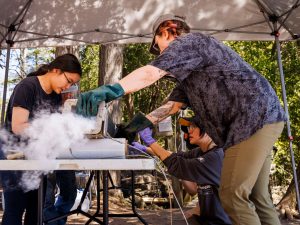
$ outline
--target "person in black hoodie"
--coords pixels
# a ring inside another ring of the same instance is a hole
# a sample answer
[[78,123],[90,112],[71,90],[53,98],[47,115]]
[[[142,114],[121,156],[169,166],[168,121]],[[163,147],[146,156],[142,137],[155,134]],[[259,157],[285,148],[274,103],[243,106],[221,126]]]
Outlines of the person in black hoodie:
[[[159,157],[166,166],[170,174],[180,179],[190,181],[196,183],[200,209],[200,215],[198,219],[199,223],[205,225],[228,225],[232,224],[228,216],[225,212],[221,205],[219,197],[218,190],[220,183],[220,178],[224,153],[223,149],[218,147],[208,135],[206,134],[204,129],[196,118],[192,117],[193,118],[180,118],[179,123],[187,129],[189,137],[189,142],[197,147],[187,152],[181,152],[173,153],[161,147],[152,136],[152,131],[149,127],[139,132],[139,134],[144,143],[149,147],[148,151]],[[133,142],[133,146],[144,151],[146,146],[143,146],[137,142]]]

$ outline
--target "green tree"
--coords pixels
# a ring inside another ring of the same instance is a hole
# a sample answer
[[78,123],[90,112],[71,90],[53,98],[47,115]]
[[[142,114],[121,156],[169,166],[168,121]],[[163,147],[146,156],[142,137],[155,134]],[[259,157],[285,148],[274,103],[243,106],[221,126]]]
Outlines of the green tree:
[[99,52],[100,48],[99,45],[89,45],[85,46],[82,46],[80,50],[80,57],[82,66],[83,74],[82,78],[80,82],[80,87],[81,91],[87,91],[95,88],[98,87],[98,82],[99,62]]
[[[175,84],[168,79],[161,79],[154,84],[150,86],[135,93],[129,95],[124,98],[124,117],[125,121],[131,119],[136,112],[140,111],[146,114],[152,111],[161,105],[162,102],[172,90]],[[123,76],[127,75],[134,70],[151,62],[155,57],[149,53],[149,44],[130,44],[125,46],[124,51],[124,57]]]
[[[296,163],[299,162],[299,151],[300,143],[299,139],[300,131],[300,118],[299,120],[300,112],[299,104],[300,78],[299,74],[300,68],[300,49],[297,42],[281,42],[282,60],[284,70],[286,91],[290,117],[292,134],[294,136],[293,147]],[[274,42],[227,42],[227,44],[237,51],[241,56],[259,72],[268,79],[275,90],[280,99],[282,99],[282,92],[276,52]],[[271,176],[276,185],[285,186],[290,185],[287,191],[284,195],[277,208],[281,208],[281,212],[286,213],[290,218],[295,205],[294,181],[292,179],[292,172],[291,161],[289,151],[289,142],[286,129],[283,132],[276,145],[278,150],[274,157],[274,162],[276,165],[276,172]],[[298,179],[299,177],[299,163],[298,165]]]

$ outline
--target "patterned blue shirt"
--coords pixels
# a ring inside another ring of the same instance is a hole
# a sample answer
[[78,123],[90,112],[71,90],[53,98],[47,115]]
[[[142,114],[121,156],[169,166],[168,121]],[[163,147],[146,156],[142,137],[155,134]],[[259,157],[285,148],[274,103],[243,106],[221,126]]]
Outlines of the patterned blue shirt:
[[180,84],[173,92],[180,92],[184,95],[195,114],[201,121],[207,132],[217,145],[226,149],[247,139],[266,124],[274,123],[285,120],[285,113],[274,90],[266,79],[256,71],[235,52],[227,46],[212,37],[204,35],[200,33],[191,33],[174,39],[170,45],[150,64],[165,71],[169,72],[169,76],[176,78]]

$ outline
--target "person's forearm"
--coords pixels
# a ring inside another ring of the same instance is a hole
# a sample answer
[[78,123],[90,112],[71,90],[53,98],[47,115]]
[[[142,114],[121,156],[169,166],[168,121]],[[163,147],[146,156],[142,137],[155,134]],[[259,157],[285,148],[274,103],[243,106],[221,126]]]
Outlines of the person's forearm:
[[146,116],[153,124],[156,124],[163,120],[169,116],[174,114],[178,112],[182,107],[185,104],[183,103],[171,101],[168,101],[167,103],[160,107],[156,109],[150,113]]
[[125,94],[127,94],[132,93],[151,85],[152,84],[167,74],[166,72],[155,67],[150,65],[149,65],[138,68],[120,80],[119,83],[121,85],[124,90]]
[[29,125],[29,123],[27,122],[25,123],[14,125],[12,125],[12,132],[17,135],[21,135],[24,131]]
[[150,147],[147,147],[146,152],[151,155],[154,156],[155,154]]
[[168,151],[163,148],[156,142],[155,142],[149,146],[154,154],[159,157],[162,161],[164,160],[172,154],[172,153]]

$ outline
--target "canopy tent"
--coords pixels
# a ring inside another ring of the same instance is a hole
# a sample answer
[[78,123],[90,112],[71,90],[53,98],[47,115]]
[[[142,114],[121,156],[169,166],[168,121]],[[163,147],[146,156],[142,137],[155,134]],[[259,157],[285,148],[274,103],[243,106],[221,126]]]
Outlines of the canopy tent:
[[72,0],[68,1],[60,0],[2,0],[0,11],[0,46],[7,49],[6,71],[5,75],[1,122],[4,116],[10,52],[10,48],[58,46],[85,44],[102,44],[114,42],[123,43],[146,42],[151,40],[151,27],[153,21],[161,14],[172,13],[185,16],[188,23],[194,32],[200,32],[212,35],[221,40],[275,40],[277,48],[278,62],[282,86],[282,97],[286,113],[288,117],[287,126],[294,179],[298,204],[298,211],[300,212],[299,192],[295,166],[294,155],[292,148],[292,142],[283,71],[280,50],[279,40],[294,40],[300,38],[300,0],[220,0],[216,1],[206,0],[143,0],[117,0],[113,1],[97,0]]
[[159,15],[171,12],[175,14],[186,16],[187,23],[191,26],[193,30],[213,35],[220,40],[274,40],[272,34],[274,29],[268,18],[278,19],[279,24],[280,40],[287,40],[297,38],[300,33],[300,17],[299,0],[221,0],[217,1],[203,0],[143,0],[121,0],[115,1],[93,0],[72,0],[68,1],[60,0],[2,0],[0,11],[0,39],[1,47],[5,46],[4,40],[9,40],[8,33],[10,29],[13,35],[14,47],[18,48],[23,47],[55,46],[62,45],[76,45],[85,43],[134,42],[144,42],[150,40],[152,23]]

